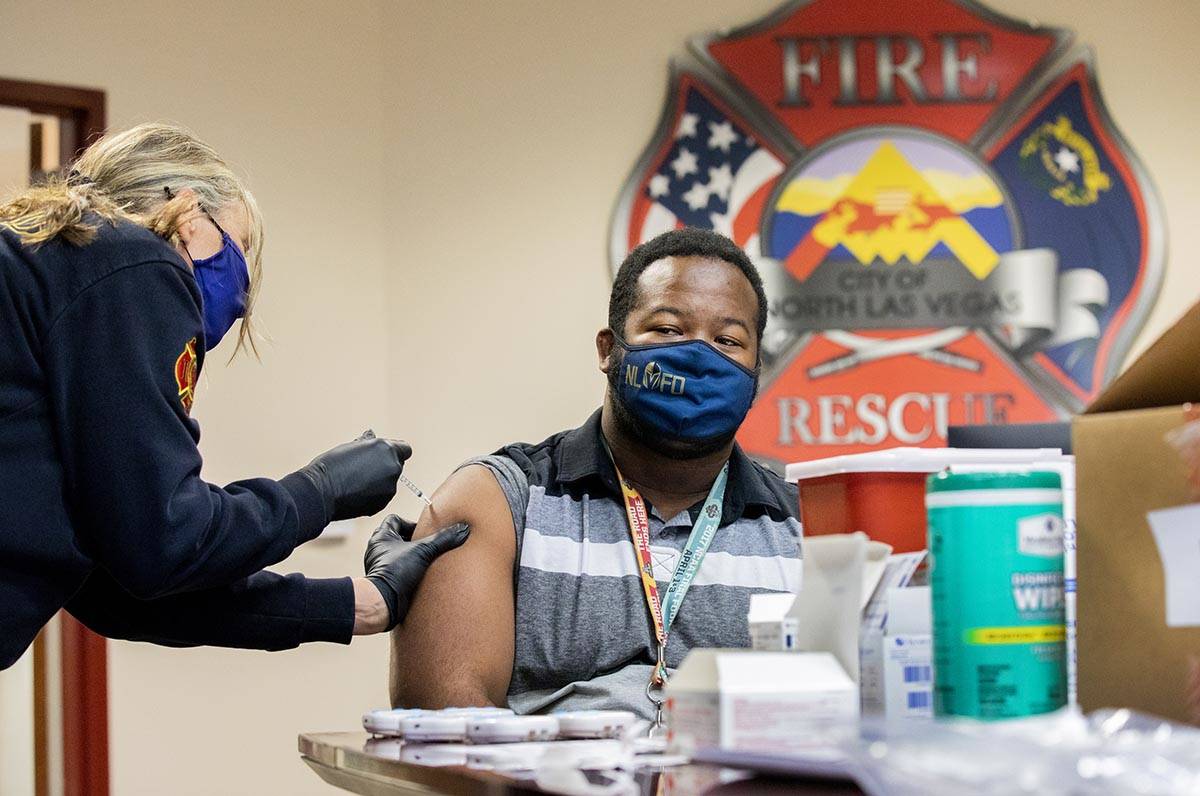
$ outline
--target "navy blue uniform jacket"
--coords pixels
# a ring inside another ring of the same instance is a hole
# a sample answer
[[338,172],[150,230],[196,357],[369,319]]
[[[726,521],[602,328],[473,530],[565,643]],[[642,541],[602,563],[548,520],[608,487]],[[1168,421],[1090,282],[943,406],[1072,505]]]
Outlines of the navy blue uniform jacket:
[[165,241],[134,224],[102,224],[95,241],[81,248],[56,240],[29,249],[9,230],[0,231],[0,669],[12,665],[55,611],[63,607],[92,629],[106,636],[180,646],[205,644],[275,650],[317,640],[349,642],[353,624],[353,594],[350,578],[320,580],[261,571],[319,533],[327,521],[321,495],[305,475],[240,481],[221,488],[202,481],[198,425],[189,415],[195,378],[205,356],[200,293],[187,265]]

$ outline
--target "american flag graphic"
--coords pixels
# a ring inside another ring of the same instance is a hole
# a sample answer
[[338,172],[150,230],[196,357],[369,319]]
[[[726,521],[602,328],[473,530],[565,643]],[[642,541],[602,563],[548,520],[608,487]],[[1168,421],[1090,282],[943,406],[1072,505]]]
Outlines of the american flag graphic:
[[726,114],[694,87],[687,89],[683,113],[678,116],[671,147],[645,185],[645,196],[652,202],[640,229],[639,242],[644,242],[663,232],[685,226],[712,229],[731,238],[743,248],[755,240],[765,204],[775,180],[783,171],[783,163],[767,149],[760,145],[752,134]]

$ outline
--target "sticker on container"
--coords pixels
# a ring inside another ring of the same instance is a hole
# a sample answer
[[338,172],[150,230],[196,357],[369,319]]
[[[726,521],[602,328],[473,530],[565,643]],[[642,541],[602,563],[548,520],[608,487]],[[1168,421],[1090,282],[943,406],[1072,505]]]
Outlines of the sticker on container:
[[1017,522],[1018,540],[1019,554],[1046,557],[1059,557],[1064,555],[1064,535],[1065,525],[1061,516],[1053,514],[1043,514],[1022,519]]

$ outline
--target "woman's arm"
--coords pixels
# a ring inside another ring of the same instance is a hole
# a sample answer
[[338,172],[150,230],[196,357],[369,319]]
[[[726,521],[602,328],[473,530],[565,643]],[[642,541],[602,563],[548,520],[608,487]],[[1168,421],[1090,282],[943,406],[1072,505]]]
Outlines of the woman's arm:
[[298,574],[282,575],[263,571],[225,587],[173,595],[153,600],[137,600],[103,571],[95,570],[65,609],[94,631],[108,637],[173,646],[208,645],[248,649],[281,650],[316,641],[350,643],[355,616],[355,600],[351,578],[313,579]]
[[189,417],[192,358],[202,356],[202,324],[190,274],[166,261],[151,261],[122,268],[86,288],[61,314],[44,341],[45,374],[67,488],[66,496],[80,546],[130,595],[144,599],[234,583],[286,558],[295,546],[315,536],[330,519],[321,494],[310,478],[297,473],[278,481],[263,478],[238,482],[223,489],[202,480],[198,425]]

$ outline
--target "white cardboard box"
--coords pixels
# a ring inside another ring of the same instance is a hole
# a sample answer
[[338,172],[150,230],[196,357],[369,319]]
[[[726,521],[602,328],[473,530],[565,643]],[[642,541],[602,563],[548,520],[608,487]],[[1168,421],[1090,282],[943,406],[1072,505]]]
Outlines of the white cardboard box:
[[888,719],[932,719],[933,653],[931,625],[930,588],[925,587],[889,588],[887,629],[883,639],[884,700],[885,714]]
[[666,689],[666,717],[670,744],[677,749],[685,752],[703,746],[762,751],[790,752],[815,749],[828,744],[840,731],[852,727],[859,714],[858,688],[830,653],[763,652],[740,650],[701,649],[692,651],[671,678]]
[[859,677],[862,713],[878,715],[885,713],[884,684],[884,637],[888,616],[888,594],[891,589],[909,585],[925,558],[925,551],[889,555],[873,592],[864,605],[859,632]]
[[796,598],[796,594],[784,593],[751,594],[748,618],[752,650],[771,651],[791,651],[796,649],[797,639],[798,620],[789,614]]

